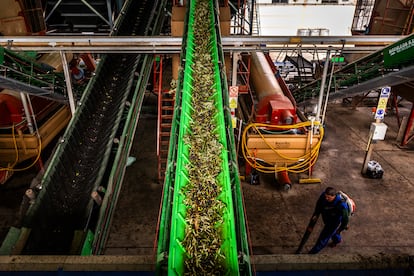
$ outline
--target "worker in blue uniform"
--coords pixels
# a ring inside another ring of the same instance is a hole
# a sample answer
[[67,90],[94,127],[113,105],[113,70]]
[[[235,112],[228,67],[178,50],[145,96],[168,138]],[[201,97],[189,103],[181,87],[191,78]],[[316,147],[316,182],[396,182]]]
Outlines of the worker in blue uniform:
[[342,241],[342,238],[340,233],[344,230],[348,229],[349,213],[348,206],[347,204],[336,190],[335,188],[331,187],[327,187],[323,193],[320,196],[318,200],[313,214],[311,219],[317,220],[321,214],[324,226],[316,243],[313,247],[309,252],[309,254],[315,254],[322,250],[328,243],[331,238],[332,240],[331,247],[334,247]]

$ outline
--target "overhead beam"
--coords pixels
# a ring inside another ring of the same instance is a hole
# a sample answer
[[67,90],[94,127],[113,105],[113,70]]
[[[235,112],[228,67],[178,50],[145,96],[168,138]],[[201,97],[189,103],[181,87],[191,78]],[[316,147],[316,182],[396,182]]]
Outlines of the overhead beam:
[[391,72],[387,72],[382,75],[367,81],[365,81],[347,88],[342,88],[336,92],[330,94],[329,100],[331,101],[347,96],[347,97],[356,95],[372,90],[378,89],[382,87],[389,86],[393,86],[414,81],[414,65],[408,67],[400,69],[401,70]]
[[0,88],[6,88],[12,90],[26,93],[44,98],[64,103],[67,102],[67,98],[65,96],[58,93],[55,93],[52,91],[35,86],[10,78],[5,77],[0,75]]
[[[353,85],[349,87],[344,87],[340,88],[336,91],[330,92],[329,99],[330,102],[346,97],[351,97],[371,90],[375,90],[385,86],[394,86],[414,81],[414,65],[408,67],[400,69],[401,70],[391,72],[387,72],[382,75],[372,79]],[[312,102],[312,99],[308,99],[297,104],[300,106],[303,106]],[[411,97],[404,97],[410,101]]]
[[[61,51],[101,53],[123,53],[127,52],[136,53],[180,53],[181,49],[182,37],[152,36],[112,37],[92,36],[94,37],[68,36],[19,36],[17,37],[5,36],[0,38],[0,46],[7,48],[14,51],[27,51],[48,52]],[[239,51],[287,50],[300,48],[303,50],[323,50],[339,48],[346,52],[371,52],[380,49],[397,41],[403,38],[403,36],[316,36],[302,37],[280,36],[229,36],[221,38],[224,52]]]

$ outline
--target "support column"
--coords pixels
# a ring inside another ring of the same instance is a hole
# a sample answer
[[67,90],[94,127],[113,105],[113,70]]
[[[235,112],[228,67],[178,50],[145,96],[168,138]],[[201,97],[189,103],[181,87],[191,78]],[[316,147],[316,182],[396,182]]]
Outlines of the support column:
[[72,117],[74,114],[76,109],[75,106],[75,100],[73,94],[71,80],[67,62],[65,53],[62,51],[60,51],[60,56],[61,56],[64,73],[67,90],[68,95],[69,99],[69,103],[71,111]]

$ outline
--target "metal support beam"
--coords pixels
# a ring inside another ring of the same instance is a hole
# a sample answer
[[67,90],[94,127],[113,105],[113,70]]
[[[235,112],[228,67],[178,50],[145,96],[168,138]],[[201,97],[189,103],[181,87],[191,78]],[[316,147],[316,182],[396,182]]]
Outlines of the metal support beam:
[[60,93],[55,93],[52,91],[27,84],[13,79],[0,76],[0,87],[22,92],[44,98],[64,103],[68,102],[64,95],[58,94]]
[[47,21],[50,17],[51,16],[52,16],[54,12],[60,4],[62,1],[63,0],[58,0],[53,7],[47,16],[46,15],[45,21]]
[[109,26],[112,31],[113,26],[112,13],[112,9],[111,0],[107,0],[106,2],[107,6],[107,10],[109,25]]
[[74,115],[75,111],[76,107],[75,109],[76,104],[75,103],[75,99],[73,95],[73,93],[71,79],[67,61],[65,53],[62,51],[60,51],[60,54],[62,61],[64,73],[66,85],[66,89],[68,94],[69,99],[69,103],[71,111],[72,116]]
[[[181,49],[182,37],[150,36],[116,37],[106,37],[95,36],[91,37],[69,36],[33,36],[27,37],[23,36],[11,37],[0,37],[0,46],[7,48],[14,51],[31,51],[44,52],[67,51],[79,53],[83,52],[96,53],[109,53],[122,52],[145,53],[179,53]],[[244,52],[278,50],[285,50],[301,48],[303,50],[307,49],[312,50],[318,49],[323,50],[344,48],[343,52],[372,52],[380,49],[401,39],[403,36],[341,36],[303,37],[277,36],[264,36],[260,37],[242,36],[228,36],[222,38],[222,47],[225,52],[236,51]]]
[[86,1],[85,0],[81,0],[81,2],[85,5],[100,18],[111,27],[112,27],[110,22],[104,17],[91,5]]
[[320,118],[322,107],[322,103],[324,95],[325,90],[325,86],[327,75],[330,59],[330,49],[329,49],[326,54],[322,79],[319,96],[317,109],[316,120],[320,122],[321,120],[321,116]]
[[[330,93],[329,100],[330,102],[344,97],[350,97],[372,90],[378,89],[384,86],[394,86],[412,81],[414,81],[414,65],[407,67],[402,69],[398,71],[387,72],[382,75],[355,85],[348,87],[339,89],[336,91]],[[311,99],[310,99],[300,102],[301,106],[305,105],[311,102]]]
[[407,145],[410,140],[414,138],[414,135],[410,135],[411,132],[413,128],[414,122],[414,103],[413,103],[407,123],[404,133],[404,136],[402,141],[400,145],[404,147],[405,146]]

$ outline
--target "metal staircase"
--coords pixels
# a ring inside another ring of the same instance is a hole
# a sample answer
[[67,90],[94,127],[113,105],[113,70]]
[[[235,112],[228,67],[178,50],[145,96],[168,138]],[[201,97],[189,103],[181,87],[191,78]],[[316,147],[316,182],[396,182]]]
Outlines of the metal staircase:
[[166,169],[168,156],[170,135],[171,131],[174,107],[175,99],[174,94],[169,91],[164,91],[162,88],[162,74],[163,60],[162,56],[157,56],[153,64],[154,86],[154,92],[158,95],[157,130],[157,146],[158,168],[158,182],[163,183],[165,177],[165,173]]
[[159,130],[160,130],[158,138],[158,149],[159,147],[158,156],[158,170],[159,180],[161,184],[164,180],[165,175],[167,160],[168,158],[169,142],[171,131],[172,122],[174,106],[174,98],[173,98],[165,92],[162,92],[159,97],[161,106],[160,104],[161,111],[159,123]]

